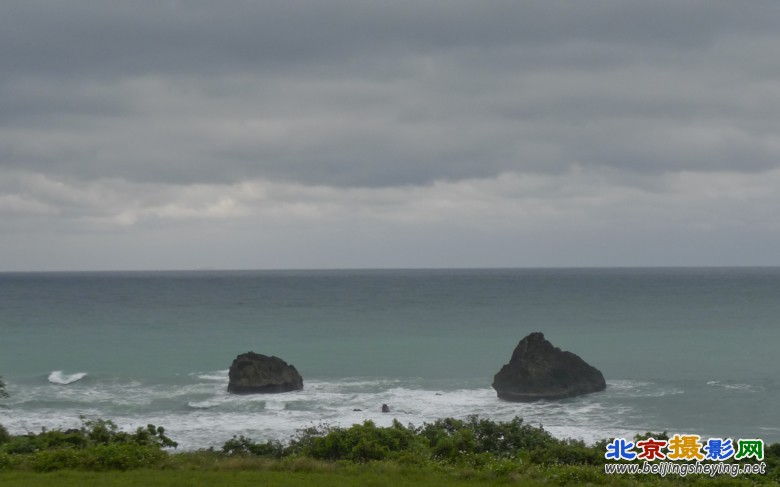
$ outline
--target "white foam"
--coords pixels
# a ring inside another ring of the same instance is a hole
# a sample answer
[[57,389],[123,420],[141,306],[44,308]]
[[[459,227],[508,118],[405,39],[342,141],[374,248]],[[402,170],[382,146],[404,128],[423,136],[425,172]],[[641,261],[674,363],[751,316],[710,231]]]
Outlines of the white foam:
[[51,372],[48,377],[48,381],[56,384],[65,385],[73,383],[78,381],[87,376],[87,372],[80,372],[72,374],[65,374],[62,370],[57,370]]
[[615,397],[638,398],[649,397],[660,397],[670,395],[682,394],[685,390],[667,385],[663,386],[653,382],[634,380],[611,380],[607,382],[607,389],[600,394],[605,394]]
[[196,409],[210,409],[216,407],[220,405],[220,401],[208,400],[203,401],[190,401],[186,404],[191,408]]
[[[0,421],[13,433],[72,426],[82,414],[88,417],[111,419],[121,427],[131,429],[149,423],[164,426],[169,436],[175,439],[183,450],[220,446],[234,435],[243,435],[258,440],[273,439],[288,441],[300,429],[321,424],[346,427],[369,420],[380,426],[389,426],[395,418],[403,424],[419,425],[447,417],[465,419],[469,414],[496,421],[507,421],[519,415],[528,424],[541,425],[556,436],[576,438],[591,442],[610,437],[632,435],[644,427],[631,405],[615,404],[614,398],[650,395],[658,392],[659,386],[651,383],[622,383],[602,393],[559,401],[540,401],[532,403],[514,403],[499,400],[493,388],[443,389],[427,386],[416,380],[375,379],[307,380],[302,391],[270,395],[234,395],[226,392],[224,372],[189,374],[191,382],[176,384],[145,384],[129,381],[93,381],[51,391],[49,387],[31,388],[14,395],[9,401],[10,410],[0,411]],[[381,413],[382,403],[390,406],[390,413]]]
[[711,380],[707,382],[708,386],[726,389],[732,390],[736,390],[750,392],[757,392],[756,388],[750,384],[738,383],[726,383],[716,380]]
[[222,371],[202,373],[192,374],[188,374],[192,377],[195,377],[203,380],[218,381],[226,383],[228,379],[228,372],[230,372],[226,369]]

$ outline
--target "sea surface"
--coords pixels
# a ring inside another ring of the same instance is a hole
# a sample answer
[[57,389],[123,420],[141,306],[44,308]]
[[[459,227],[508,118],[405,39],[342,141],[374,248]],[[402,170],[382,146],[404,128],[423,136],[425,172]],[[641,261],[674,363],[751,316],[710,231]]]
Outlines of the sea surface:
[[[13,433],[80,426],[80,417],[112,419],[123,428],[161,424],[182,449],[217,447],[236,434],[258,439],[287,439],[301,428],[324,423],[344,426],[370,419],[383,426],[395,419],[417,425],[444,417],[478,416],[502,421],[518,416],[559,436],[592,441],[650,431],[780,441],[780,268],[644,268],[636,269],[554,269],[131,272],[100,273],[0,273],[0,371],[11,397],[0,401],[0,423]],[[511,403],[499,400],[491,386],[493,375],[507,362],[520,339],[534,331],[541,331],[554,345],[577,354],[603,372],[609,386],[604,392],[558,401]],[[295,365],[304,378],[303,391],[273,395],[237,396],[227,394],[227,369],[236,355],[247,351],[275,355]],[[392,408],[389,414],[380,413],[382,403]]]

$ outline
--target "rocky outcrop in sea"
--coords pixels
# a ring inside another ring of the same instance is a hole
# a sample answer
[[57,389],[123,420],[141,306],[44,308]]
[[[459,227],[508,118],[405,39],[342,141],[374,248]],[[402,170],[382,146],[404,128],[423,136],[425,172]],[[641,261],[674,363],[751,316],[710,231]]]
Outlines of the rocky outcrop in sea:
[[555,347],[540,332],[532,333],[521,340],[515,349],[509,363],[503,366],[495,376],[492,386],[497,392],[499,398],[509,401],[523,402],[544,399],[559,399],[601,391],[607,387],[602,373],[575,354]]
[[229,377],[228,392],[236,394],[277,393],[294,391],[303,389],[303,379],[294,366],[275,356],[268,356],[252,352],[238,355],[231,365],[229,371]]

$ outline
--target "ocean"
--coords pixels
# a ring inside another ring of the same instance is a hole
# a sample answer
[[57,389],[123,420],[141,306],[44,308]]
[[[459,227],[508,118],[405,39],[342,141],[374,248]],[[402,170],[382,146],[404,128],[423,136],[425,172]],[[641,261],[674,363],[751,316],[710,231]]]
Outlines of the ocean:
[[[300,428],[321,424],[346,426],[368,420],[387,426],[393,419],[418,425],[438,418],[476,416],[503,421],[518,416],[559,436],[593,441],[650,431],[780,441],[780,359],[780,268],[624,268],[604,269],[379,270],[40,273],[0,273],[0,371],[11,397],[0,400],[0,422],[13,434],[79,426],[81,417],[111,419],[124,428],[158,424],[185,450],[218,446],[236,434],[258,439],[288,439]],[[539,330],[557,347],[574,352],[605,374],[607,391],[565,400],[512,403],[498,400],[491,381],[523,336]],[[272,395],[235,396],[227,393],[227,369],[236,355],[249,351],[278,356],[297,367],[304,379],[303,391]],[[382,414],[381,404],[387,404],[392,412]]]

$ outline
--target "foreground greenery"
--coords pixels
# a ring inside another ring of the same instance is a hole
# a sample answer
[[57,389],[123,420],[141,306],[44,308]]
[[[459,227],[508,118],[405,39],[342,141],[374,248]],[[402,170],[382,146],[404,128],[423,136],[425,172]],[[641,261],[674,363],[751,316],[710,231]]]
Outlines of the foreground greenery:
[[0,426],[0,486],[11,485],[172,485],[389,485],[628,485],[648,484],[681,485],[736,485],[777,484],[780,480],[780,444],[769,445],[765,451],[766,475],[711,478],[699,475],[685,477],[648,475],[604,475],[605,441],[589,446],[580,441],[556,439],[542,428],[526,424],[519,418],[506,422],[494,422],[473,416],[465,420],[448,418],[418,426],[405,426],[396,421],[390,427],[379,427],[370,421],[347,428],[320,426],[302,430],[287,442],[269,441],[260,442],[241,436],[234,437],[218,449],[179,453],[170,453],[177,445],[162,428],[152,425],[129,432],[121,431],[112,421],[84,419],[81,428],[11,436]]

